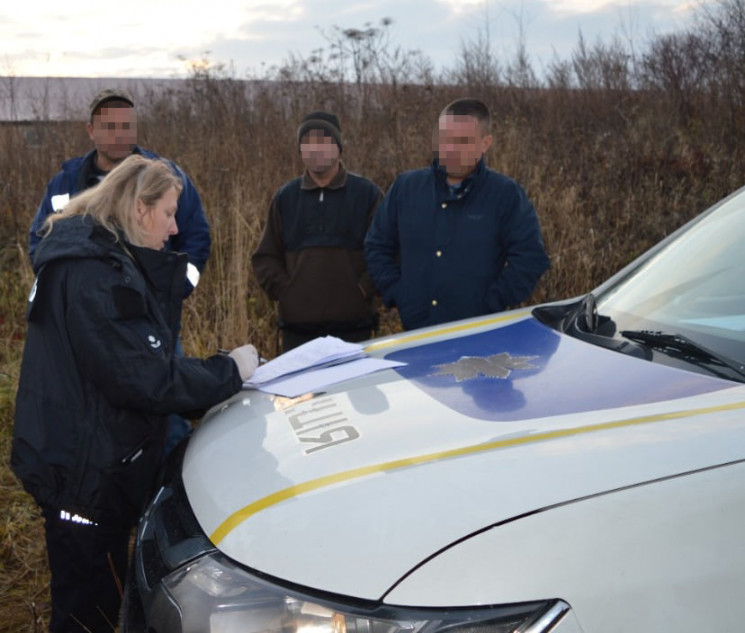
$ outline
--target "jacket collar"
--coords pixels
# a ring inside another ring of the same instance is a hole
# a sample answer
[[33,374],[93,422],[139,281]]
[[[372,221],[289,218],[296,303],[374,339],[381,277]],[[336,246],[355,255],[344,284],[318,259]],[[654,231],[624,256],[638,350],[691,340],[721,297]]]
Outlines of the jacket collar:
[[177,289],[182,290],[189,255],[172,251],[158,250],[146,247],[136,246],[128,242],[121,235],[117,241],[110,232],[99,225],[95,225],[91,228],[90,239],[108,252],[110,256],[126,262],[131,262],[140,272],[151,287],[161,292],[170,291],[175,282]]
[[[345,186],[348,174],[342,161],[339,161],[339,170],[330,183],[322,188],[327,189],[339,189]],[[307,169],[306,169],[302,176],[301,183],[301,189],[306,190],[312,190],[321,188],[311,177]]]
[[126,250],[150,285],[158,291],[171,293],[175,287],[180,297],[186,275],[186,268],[189,257],[185,254],[172,251],[158,250],[126,244]]
[[467,195],[486,170],[485,159],[482,155],[473,172],[454,188],[447,182],[447,175],[445,170],[439,163],[436,157],[432,162],[432,169],[439,187],[445,193],[446,199],[451,200],[461,199]]
[[[107,174],[97,167],[95,160],[98,151],[94,148],[84,155],[80,164],[80,170],[77,177],[75,185],[75,192],[83,191],[96,185],[100,181],[99,177]],[[142,149],[136,145],[131,153],[141,155],[143,154]]]

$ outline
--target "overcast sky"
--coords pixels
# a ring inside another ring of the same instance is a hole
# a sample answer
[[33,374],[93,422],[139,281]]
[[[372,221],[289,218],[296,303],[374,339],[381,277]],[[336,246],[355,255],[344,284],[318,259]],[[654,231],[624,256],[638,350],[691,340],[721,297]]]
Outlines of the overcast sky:
[[581,32],[590,45],[599,39],[609,44],[615,35],[639,48],[652,36],[687,28],[700,4],[715,4],[715,0],[400,0],[322,0],[132,0],[101,2],[74,0],[5,1],[0,9],[0,75],[35,76],[126,77],[184,77],[188,62],[206,57],[213,63],[232,64],[237,76],[262,73],[264,68],[282,64],[290,54],[303,57],[328,44],[322,33],[331,34],[331,27],[364,28],[367,23],[378,25],[383,18],[392,18],[391,42],[405,50],[418,49],[439,68],[450,66],[463,41],[474,40],[488,28],[495,53],[509,60],[522,33],[534,69],[539,70],[556,58],[568,60]]

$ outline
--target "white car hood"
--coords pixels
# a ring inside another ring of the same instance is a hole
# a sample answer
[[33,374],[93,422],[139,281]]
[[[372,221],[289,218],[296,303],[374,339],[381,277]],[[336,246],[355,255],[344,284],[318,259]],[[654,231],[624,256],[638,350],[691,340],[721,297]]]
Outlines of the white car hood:
[[586,344],[547,328],[522,312],[374,341],[367,349],[373,355],[404,361],[408,365],[330,387],[324,393],[291,402],[256,391],[243,391],[199,428],[188,446],[182,471],[186,492],[200,526],[224,554],[252,569],[307,587],[368,599],[381,599],[405,574],[454,543],[496,525],[567,502],[741,458],[745,439],[740,421],[745,403],[745,386],[648,362]]

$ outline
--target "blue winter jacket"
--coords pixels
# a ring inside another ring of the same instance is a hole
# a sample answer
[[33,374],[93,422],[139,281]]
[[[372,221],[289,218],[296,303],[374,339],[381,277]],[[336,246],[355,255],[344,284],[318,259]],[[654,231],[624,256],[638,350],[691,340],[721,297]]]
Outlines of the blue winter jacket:
[[[197,284],[210,253],[211,241],[209,227],[199,194],[189,177],[175,163],[168,161],[174,171],[182,181],[182,190],[179,198],[176,219],[179,233],[169,239],[167,250],[187,253],[189,262],[183,297],[188,296]],[[62,169],[50,181],[31,225],[29,237],[29,254],[33,263],[35,251],[42,237],[41,230],[48,215],[62,210],[72,196],[96,184],[98,180],[94,177],[92,168],[96,150],[95,149],[83,156],[70,159],[62,163]],[[160,158],[156,154],[136,146],[133,151],[137,154],[153,159]]]
[[444,172],[435,160],[430,167],[403,173],[395,180],[376,213],[365,241],[365,252],[368,270],[386,306],[397,306],[404,329],[411,329],[500,311],[523,302],[534,289],[539,278],[549,267],[536,211],[522,188],[513,180],[486,167],[482,158],[473,174],[464,180],[460,188],[451,191]]

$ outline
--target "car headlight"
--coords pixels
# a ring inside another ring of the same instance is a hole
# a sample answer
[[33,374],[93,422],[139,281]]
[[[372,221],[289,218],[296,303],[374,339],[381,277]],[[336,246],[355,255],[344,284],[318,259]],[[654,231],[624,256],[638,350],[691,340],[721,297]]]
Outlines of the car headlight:
[[201,530],[189,506],[177,468],[172,480],[159,491],[139,526],[132,573],[122,623],[122,631],[147,631],[151,633],[359,633],[540,633],[550,631],[570,608],[558,599],[485,607],[444,609],[397,607],[286,586],[253,572],[229,559],[213,546]]
[[443,633],[512,633],[526,630],[554,605],[552,600],[480,609],[416,609],[369,605],[338,604],[332,599],[328,600],[291,591],[251,574],[218,553],[203,557],[168,577],[163,585],[181,611],[183,632],[188,633]]

